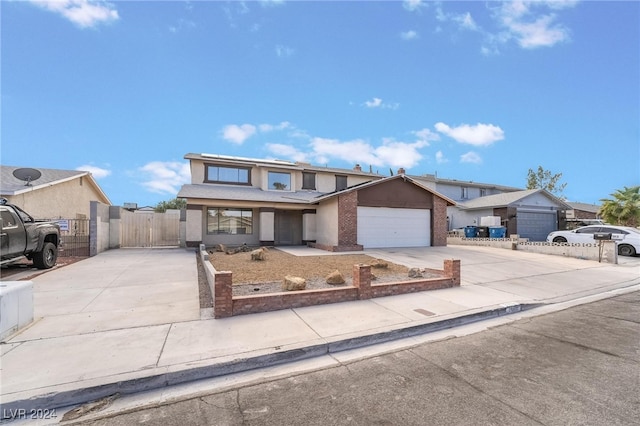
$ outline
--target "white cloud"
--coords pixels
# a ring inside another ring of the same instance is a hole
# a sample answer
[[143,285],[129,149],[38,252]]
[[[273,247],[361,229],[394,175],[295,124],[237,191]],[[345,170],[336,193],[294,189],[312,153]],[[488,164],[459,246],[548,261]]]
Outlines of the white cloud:
[[292,161],[308,162],[308,156],[303,152],[292,146],[283,144],[270,143],[266,145],[267,150],[277,156],[285,157],[286,158],[294,160]]
[[279,57],[288,57],[292,56],[295,52],[296,51],[292,48],[287,46],[281,45],[277,45],[275,48],[276,55]]
[[260,124],[258,127],[261,133],[262,132],[269,132],[279,130],[284,130],[290,128],[291,128],[291,123],[285,121],[276,125],[268,124]]
[[148,178],[141,184],[150,192],[162,194],[171,194],[175,196],[178,192],[181,186],[190,182],[190,170],[189,163],[183,162],[164,162],[156,161],[148,163],[139,169]]
[[445,157],[442,151],[437,151],[435,155],[436,162],[439,164],[442,164],[448,162],[449,160],[445,158]]
[[403,7],[407,10],[412,12],[415,11],[419,11],[422,7],[427,7],[427,3],[425,1],[421,0],[403,0]]
[[439,132],[444,134],[454,139],[459,142],[469,144],[476,146],[487,146],[497,141],[504,139],[504,131],[499,127],[492,124],[485,124],[479,123],[475,125],[471,125],[463,124],[453,128],[442,122],[435,123],[435,129]]
[[411,132],[418,138],[418,141],[422,141],[425,145],[423,146],[428,146],[430,142],[439,140],[440,136],[436,133],[427,128],[423,128],[425,129]]
[[322,164],[328,163],[332,160],[351,160],[355,163],[380,167],[385,166],[409,168],[415,166],[423,157],[419,150],[427,144],[423,141],[411,143],[397,141],[388,138],[383,140],[381,145],[377,147],[366,141],[361,139],[346,141],[341,141],[337,139],[333,139],[316,137],[311,140],[311,152],[304,157],[312,159],[316,162]]
[[499,36],[489,37],[490,42],[505,42],[510,39],[515,39],[520,46],[527,49],[552,46],[570,39],[570,33],[567,27],[561,24],[555,23],[557,17],[556,13],[540,13],[541,9],[550,9],[556,11],[576,6],[577,1],[514,1],[512,2],[504,2],[495,12],[495,18],[501,26],[505,28],[505,32]]
[[376,108],[381,106],[382,104],[382,99],[374,97],[371,101],[366,101],[364,105],[370,108]]
[[466,163],[481,164],[482,162],[482,158],[476,153],[472,151],[469,152],[464,154],[460,156],[460,162],[462,163]]
[[185,19],[181,18],[176,25],[169,26],[169,31],[173,33],[176,33],[180,32],[184,30],[188,30],[192,29],[196,27],[196,23],[190,20]]
[[269,7],[280,6],[284,4],[286,2],[283,0],[260,0],[260,2],[261,6],[265,7]]
[[111,173],[111,171],[106,169],[100,168],[95,166],[87,165],[83,165],[78,167],[74,170],[82,171],[86,171],[90,172],[93,176],[94,178],[99,179],[109,176]]
[[474,31],[480,29],[477,25],[468,11],[467,13],[453,16],[451,19],[458,23],[461,28]]
[[118,12],[113,4],[100,0],[28,0],[32,3],[47,10],[58,14],[80,27],[85,28],[93,27],[102,23],[109,23],[119,19]]
[[367,107],[368,108],[372,108],[391,109],[395,110],[399,108],[399,104],[397,103],[384,103],[382,99],[380,98],[374,97],[373,99],[369,101],[365,101],[363,105]]
[[435,10],[435,17],[437,21],[445,23],[450,21],[455,23],[460,28],[464,30],[480,31],[481,30],[469,12],[460,14],[446,13],[442,8],[441,3]]
[[222,133],[223,133],[223,139],[228,140],[236,144],[241,144],[247,139],[252,136],[256,133],[256,126],[249,124],[244,124],[239,126],[235,124],[224,126]]
[[401,38],[405,40],[411,40],[416,39],[418,38],[418,34],[417,32],[413,30],[408,30],[410,31],[402,32],[400,35]]
[[552,46],[559,42],[567,40],[569,36],[568,31],[564,26],[558,25],[552,28],[552,24],[555,19],[555,15],[546,15],[540,17],[533,22],[526,23],[520,22],[514,22],[509,24],[509,28],[515,35],[519,45],[524,48],[534,48],[548,46]]

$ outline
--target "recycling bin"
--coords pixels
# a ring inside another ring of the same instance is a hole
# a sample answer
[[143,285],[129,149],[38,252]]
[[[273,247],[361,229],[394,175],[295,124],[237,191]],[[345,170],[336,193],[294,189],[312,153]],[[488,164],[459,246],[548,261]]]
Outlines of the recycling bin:
[[489,227],[489,234],[490,238],[505,238],[506,232],[506,228],[501,226],[499,227]]
[[489,227],[483,226],[481,226],[477,228],[477,237],[480,238],[488,238],[489,236]]
[[477,227],[475,226],[466,226],[464,229],[464,233],[466,238],[475,238],[477,235]]

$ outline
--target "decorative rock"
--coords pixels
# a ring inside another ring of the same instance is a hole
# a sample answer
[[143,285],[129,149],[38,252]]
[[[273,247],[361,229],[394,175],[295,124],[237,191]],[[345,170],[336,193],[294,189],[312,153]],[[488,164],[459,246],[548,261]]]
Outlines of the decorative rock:
[[343,276],[340,272],[339,270],[335,270],[326,277],[326,283],[332,285],[340,285],[345,283],[345,280]]
[[388,263],[380,259],[376,259],[372,262],[371,267],[374,268],[380,268],[380,269],[384,268],[388,268]]
[[266,260],[266,253],[267,249],[263,247],[262,248],[254,250],[250,253],[251,255],[251,260],[257,261],[261,261]]
[[306,286],[306,281],[304,278],[286,275],[284,279],[282,285],[282,291],[294,291],[305,290]]
[[225,245],[223,244],[218,244],[216,247],[216,251],[219,252],[227,252],[227,249]]
[[418,268],[410,268],[408,272],[408,277],[411,278],[419,278],[423,277],[422,271]]

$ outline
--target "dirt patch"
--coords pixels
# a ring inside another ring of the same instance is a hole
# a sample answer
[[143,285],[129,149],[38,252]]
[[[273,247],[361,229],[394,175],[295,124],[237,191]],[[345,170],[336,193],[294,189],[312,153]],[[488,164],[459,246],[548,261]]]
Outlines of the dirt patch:
[[[342,255],[295,256],[276,249],[270,249],[266,254],[266,260],[260,261],[251,260],[251,253],[239,253],[230,255],[220,252],[210,252],[209,257],[214,268],[219,271],[231,271],[233,275],[233,296],[280,292],[283,278],[287,275],[291,275],[305,278],[307,282],[306,289],[338,288],[352,285],[353,265],[358,264],[366,264],[371,265],[375,258],[367,255],[346,254]],[[372,273],[376,278],[373,283],[401,281],[409,281],[407,267],[387,262],[387,268],[372,268]],[[331,285],[326,283],[325,277],[338,269],[346,281],[344,285]],[[441,276],[433,273],[423,275],[427,277],[437,277]]]

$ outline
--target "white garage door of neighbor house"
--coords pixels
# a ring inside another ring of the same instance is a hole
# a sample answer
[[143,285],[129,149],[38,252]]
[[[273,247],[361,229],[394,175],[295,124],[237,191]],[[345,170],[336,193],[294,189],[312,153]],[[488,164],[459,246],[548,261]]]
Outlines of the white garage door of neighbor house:
[[410,209],[375,207],[358,207],[358,228],[357,235],[358,243],[367,248],[400,247],[417,247],[430,246],[431,237],[430,210],[422,209]]
[[531,241],[545,241],[548,234],[553,231],[557,230],[557,214],[554,212],[526,212],[518,210],[517,215],[517,232],[520,237],[527,238]]

